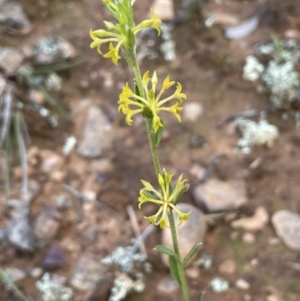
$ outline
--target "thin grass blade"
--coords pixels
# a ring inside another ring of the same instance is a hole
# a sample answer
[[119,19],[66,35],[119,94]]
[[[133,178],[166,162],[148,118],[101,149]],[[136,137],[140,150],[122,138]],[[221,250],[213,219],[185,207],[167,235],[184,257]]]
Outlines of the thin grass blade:
[[1,267],[0,268],[0,281],[2,281],[20,300],[25,301],[30,301],[19,289],[9,277]]
[[3,121],[0,134],[0,148],[2,148],[5,138],[6,137],[10,126],[11,118],[12,99],[12,97],[11,93],[7,92],[9,93],[4,93],[3,98],[4,105],[3,106]]

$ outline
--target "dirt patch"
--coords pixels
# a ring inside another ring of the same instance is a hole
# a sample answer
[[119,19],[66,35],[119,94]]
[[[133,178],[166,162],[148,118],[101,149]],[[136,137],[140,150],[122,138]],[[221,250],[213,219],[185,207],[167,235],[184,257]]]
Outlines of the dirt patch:
[[[245,180],[249,202],[246,209],[250,211],[262,204],[271,216],[276,210],[287,209],[300,214],[299,196],[300,164],[299,134],[293,123],[283,122],[279,113],[271,114],[272,123],[278,126],[281,135],[273,148],[256,147],[249,155],[239,156],[232,152],[238,137],[236,133],[229,133],[228,125],[217,127],[227,117],[239,111],[254,109],[261,111],[267,107],[268,95],[257,94],[255,86],[242,79],[242,67],[246,55],[253,52],[254,45],[270,40],[269,33],[275,31],[278,36],[283,37],[286,30],[291,28],[299,32],[300,26],[294,8],[300,11],[300,4],[283,5],[272,0],[270,13],[255,32],[242,40],[230,41],[225,38],[221,26],[206,28],[198,15],[176,26],[173,31],[176,47],[176,60],[168,64],[163,59],[142,61],[141,70],[157,70],[159,78],[165,78],[169,73],[175,81],[180,81],[187,96],[187,102],[199,102],[203,107],[203,113],[196,123],[184,122],[179,125],[172,116],[165,115],[166,134],[162,141],[160,152],[162,166],[177,174],[184,173],[192,183],[194,179],[189,172],[194,163],[206,167],[216,154],[225,154],[225,158],[220,161],[212,175],[222,180],[239,179]],[[61,227],[54,241],[66,251],[66,259],[63,267],[54,272],[70,279],[77,258],[86,250],[102,259],[120,245],[127,245],[133,236],[125,207],[131,204],[136,211],[141,231],[148,225],[142,217],[152,212],[152,207],[138,211],[137,202],[141,179],[154,182],[155,177],[144,127],[140,122],[128,128],[122,115],[117,113],[117,99],[123,84],[131,78],[129,72],[123,61],[116,67],[89,48],[90,40],[88,33],[90,28],[96,29],[102,26],[102,21],[110,18],[101,3],[95,0],[73,1],[47,1],[39,0],[35,5],[20,1],[34,26],[34,30],[28,35],[20,37],[4,35],[0,38],[1,44],[21,47],[41,36],[59,35],[68,39],[87,58],[86,62],[63,73],[63,89],[59,97],[62,105],[72,111],[76,110],[85,99],[101,108],[110,119],[116,133],[113,148],[103,154],[103,158],[110,159],[113,168],[105,172],[93,170],[90,166],[95,161],[80,158],[75,152],[64,159],[63,171],[65,176],[62,181],[51,180],[48,175],[41,172],[38,165],[33,168],[30,178],[40,183],[41,190],[31,209],[33,214],[38,214],[45,204],[56,206],[56,195],[66,194],[62,184],[67,184],[79,191],[92,191],[96,199],[112,208],[123,220],[122,225],[114,215],[98,207],[83,209],[83,220],[79,222],[75,200],[69,210],[61,215]],[[299,271],[290,267],[287,262],[299,262],[299,253],[288,250],[282,243],[273,245],[268,242],[276,235],[270,222],[265,229],[255,235],[255,242],[249,245],[242,241],[243,231],[235,231],[225,222],[218,222],[209,231],[204,242],[204,251],[213,257],[213,264],[210,270],[201,269],[200,279],[188,279],[192,295],[195,299],[197,291],[206,290],[204,301],[243,300],[262,301],[272,294],[277,294],[283,301],[297,301],[300,295]],[[32,143],[40,149],[50,149],[59,153],[66,137],[73,135],[80,140],[86,112],[83,108],[72,122],[62,120],[56,130],[52,129],[40,119],[36,122],[31,115],[26,114]],[[46,253],[46,249],[31,253],[21,252],[10,246],[0,245],[0,264],[3,268],[16,267],[26,271],[27,275],[19,287],[33,300],[41,300],[35,286],[36,279],[30,276],[30,270],[34,267],[39,267]],[[158,230],[145,242],[154,271],[147,279],[144,293],[129,296],[126,300],[176,300],[157,292],[157,283],[168,274],[168,270],[161,267],[160,257],[151,249],[161,240]],[[232,259],[236,264],[235,272],[224,277],[230,281],[230,290],[221,294],[214,294],[209,286],[210,280],[220,274],[218,268],[225,259]],[[136,15],[138,20],[142,20],[152,4],[136,1]],[[0,222],[2,227],[10,221],[10,215],[1,199],[0,208]],[[234,283],[239,277],[251,284],[247,292],[236,289]],[[83,235],[90,228],[98,228],[98,238],[90,240]],[[17,300],[2,286],[0,290],[3,294],[1,301]],[[199,147],[191,147],[192,137],[200,137],[205,142]],[[18,196],[19,177],[14,177],[12,194]],[[88,300],[84,294],[75,291],[75,300]],[[248,168],[259,157],[262,163],[255,169]],[[192,195],[186,194],[184,201],[193,203]],[[250,1],[255,5],[257,1]]]

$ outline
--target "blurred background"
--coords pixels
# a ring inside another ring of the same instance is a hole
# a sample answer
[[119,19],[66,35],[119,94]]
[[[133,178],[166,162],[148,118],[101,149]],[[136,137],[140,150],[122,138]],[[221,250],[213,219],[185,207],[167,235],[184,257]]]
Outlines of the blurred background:
[[[114,21],[100,0],[67,1],[61,0],[46,1],[0,0],[0,269],[0,301],[25,300],[65,301],[119,300],[181,300],[178,287],[154,246],[168,240],[168,232],[149,227],[143,216],[154,213],[155,207],[147,206],[138,211],[137,201],[142,179],[152,183],[156,181],[143,120],[137,116],[132,127],[126,125],[124,115],[117,112],[118,98],[124,84],[132,81],[132,74],[122,59],[117,67],[91,49],[89,31],[102,28],[104,20]],[[137,23],[149,17],[151,7],[163,22],[160,36],[153,30],[142,31],[137,38],[137,52],[142,72],[156,70],[161,81],[167,76],[181,83],[186,97],[181,124],[170,114],[164,116],[165,129],[159,151],[162,166],[178,177],[182,172],[192,185],[181,201],[192,206],[195,215],[194,220],[182,229],[183,247],[189,248],[199,241],[203,242],[201,250],[186,272],[193,301],[199,291],[206,291],[203,301],[297,301],[300,297],[299,279],[300,275],[300,147],[300,2],[296,0],[159,0],[149,1],[135,0],[134,9]],[[133,251],[134,241],[143,232],[145,245]]]

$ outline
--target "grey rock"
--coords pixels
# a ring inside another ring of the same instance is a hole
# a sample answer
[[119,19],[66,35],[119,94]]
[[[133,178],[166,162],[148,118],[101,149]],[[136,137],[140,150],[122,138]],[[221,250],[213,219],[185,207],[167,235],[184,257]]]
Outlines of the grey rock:
[[8,241],[17,247],[23,250],[28,251],[33,251],[41,245],[39,240],[38,238],[33,231],[30,225],[28,217],[24,216],[20,218],[18,218],[12,219],[7,226],[5,230],[5,235]]
[[76,55],[76,51],[72,44],[71,44],[66,40],[61,37],[44,37],[39,39],[35,42],[33,46],[34,60],[35,64],[40,65],[45,65],[58,64],[70,59],[74,58]]
[[6,81],[1,73],[0,74],[0,97],[4,91],[6,85]]
[[56,208],[61,211],[67,210],[70,207],[71,203],[71,198],[70,200],[69,196],[65,195],[60,195],[55,197],[56,204]]
[[0,228],[0,243],[3,242],[6,236],[6,232],[4,228]]
[[98,259],[87,253],[83,253],[78,260],[75,266],[75,269],[72,276],[70,280],[70,284],[75,288],[81,291],[88,291],[92,292],[95,288],[97,284],[101,279],[106,277],[104,272],[104,268]]
[[18,282],[22,280],[26,277],[26,273],[20,269],[11,267],[12,268],[7,268],[4,270],[7,275],[14,283]]
[[53,151],[51,150],[45,149],[40,151],[40,155],[42,159],[41,166],[41,171],[45,173],[49,173],[53,171],[58,170],[62,168],[64,162],[64,158],[60,155]]
[[236,220],[231,223],[232,228],[241,228],[247,231],[257,231],[261,230],[265,227],[268,222],[269,218],[269,215],[265,207],[259,206],[261,207],[256,208],[254,215],[250,217],[246,217]]
[[165,294],[169,296],[173,294],[175,294],[179,292],[179,286],[177,282],[173,277],[169,276],[168,276],[159,281],[157,285],[157,291],[160,293]]
[[32,251],[43,246],[43,244],[36,235],[33,230],[31,226],[30,219],[30,204],[37,194],[39,190],[39,184],[34,181],[29,181],[29,192],[26,197],[22,200],[15,199],[11,199],[7,201],[7,206],[13,208],[11,215],[11,220],[4,229],[4,240],[25,251]]
[[106,173],[112,170],[112,162],[108,159],[104,158],[102,159],[94,160],[90,162],[89,167],[90,170],[95,172],[102,173]]
[[[185,257],[194,245],[200,242],[203,242],[205,236],[206,230],[206,222],[204,214],[200,210],[189,204],[183,203],[179,203],[177,206],[178,209],[183,212],[187,212],[192,211],[191,215],[190,215],[188,220],[183,222],[179,227],[177,227],[178,242],[180,246],[180,250],[181,258]],[[164,228],[162,232],[162,244],[168,248],[173,249],[172,239],[171,232],[169,228]],[[165,264],[168,265],[168,257],[166,254],[162,254],[162,259]],[[175,213],[175,221],[178,225],[178,218]],[[195,258],[197,254],[191,259],[189,263],[191,263]]]
[[109,149],[112,145],[114,133],[113,134],[113,129],[108,119],[104,114],[101,109],[96,106],[92,106],[89,110],[83,132],[83,137],[79,145],[77,150],[78,154],[84,157],[91,158],[95,158],[100,156],[105,149]]
[[84,237],[91,242],[95,242],[97,239],[99,234],[99,230],[96,228],[93,228],[86,230],[83,234]]
[[21,5],[15,1],[11,0],[1,0],[0,3],[0,30],[3,30],[9,33],[15,33],[15,31],[22,33],[28,33],[31,29],[32,27]]
[[286,246],[293,250],[300,251],[300,215],[291,212],[287,210],[280,210],[273,214],[272,218],[272,222],[276,232],[279,238],[284,242]]
[[65,264],[65,253],[63,249],[58,245],[56,244],[52,244],[48,250],[46,255],[42,262],[42,267],[45,269],[49,270],[53,270],[62,266]]
[[21,65],[23,61],[24,58],[22,54],[17,50],[11,47],[0,47],[0,67],[4,72],[4,73],[9,75],[11,74],[15,74]]
[[39,214],[35,222],[34,227],[34,232],[38,238],[46,243],[48,243],[52,241],[58,232],[60,226],[60,222],[59,221],[56,217],[56,213],[50,206],[46,206]]
[[193,191],[193,195],[196,203],[199,207],[210,213],[231,210],[238,208],[247,202],[246,191],[245,186],[243,181],[238,180],[234,180],[226,182],[215,179],[211,179],[201,185],[196,186]]

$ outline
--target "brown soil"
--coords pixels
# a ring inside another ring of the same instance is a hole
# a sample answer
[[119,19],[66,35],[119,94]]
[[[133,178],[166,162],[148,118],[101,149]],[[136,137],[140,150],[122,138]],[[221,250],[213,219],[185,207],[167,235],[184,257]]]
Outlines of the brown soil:
[[[273,12],[263,21],[263,25],[246,39],[231,41],[225,39],[221,27],[205,28],[199,16],[175,27],[174,34],[177,47],[177,59],[171,63],[166,63],[162,59],[142,62],[142,70],[157,70],[161,79],[168,74],[177,81],[181,82],[187,97],[187,101],[198,101],[204,106],[204,113],[197,123],[184,122],[178,125],[172,117],[166,115],[165,121],[168,137],[162,141],[160,152],[162,166],[179,174],[183,172],[187,176],[192,164],[207,165],[217,153],[223,153],[227,156],[218,165],[213,175],[223,180],[242,178],[246,181],[249,203],[247,209],[251,210],[262,204],[266,207],[270,215],[275,211],[283,208],[300,213],[300,189],[298,185],[300,178],[300,161],[299,134],[292,123],[283,122],[277,112],[271,115],[272,122],[280,128],[280,137],[272,149],[255,148],[250,155],[239,157],[232,151],[238,136],[226,134],[226,126],[219,129],[217,125],[233,113],[250,109],[263,110],[267,106],[268,96],[255,93],[255,86],[244,81],[241,74],[244,57],[252,52],[255,44],[271,40],[269,32],[276,32],[280,37],[290,26],[300,30],[298,21],[290,7],[279,7],[274,0]],[[116,67],[89,48],[90,40],[88,33],[90,28],[100,28],[107,14],[99,0],[65,1],[50,1],[40,0],[33,4],[20,0],[35,27],[29,35],[21,37],[1,36],[0,42],[18,47],[28,44],[43,35],[59,35],[65,37],[75,45],[79,53],[87,55],[86,62],[63,73],[64,83],[62,104],[73,111],[83,98],[88,98],[110,115],[117,134],[113,149],[104,155],[113,161],[113,170],[102,179],[88,169],[89,161],[81,158],[73,152],[64,163],[65,180],[61,184],[52,181],[37,169],[32,171],[31,178],[42,184],[42,190],[32,208],[32,213],[37,213],[45,203],[55,204],[53,196],[64,193],[62,184],[67,184],[80,191],[87,189],[95,191],[99,200],[115,209],[125,221],[122,229],[116,218],[102,210],[93,212],[91,224],[100,226],[102,230],[97,242],[86,242],[82,236],[82,230],[77,225],[75,211],[63,217],[64,221],[56,242],[68,251],[65,266],[54,272],[70,278],[78,254],[86,250],[100,257],[107,255],[118,245],[126,245],[132,236],[125,206],[132,205],[139,219],[141,229],[147,227],[143,217],[152,207],[138,212],[137,201],[141,178],[153,182],[155,177],[144,128],[139,126],[127,127],[122,115],[117,113],[117,102],[121,87],[131,77],[123,62]],[[299,253],[288,250],[282,243],[274,246],[268,244],[268,238],[276,236],[271,224],[257,234],[255,243],[247,245],[242,242],[240,230],[236,241],[230,238],[232,230],[228,224],[220,223],[209,231],[204,243],[204,250],[212,256],[214,263],[210,270],[202,270],[200,279],[188,281],[194,299],[198,291],[206,290],[204,301],[241,301],[247,293],[255,301],[264,301],[270,292],[277,292],[283,301],[296,301],[300,299],[299,271],[290,268],[286,263],[299,261]],[[83,117],[78,117],[74,123],[62,122],[56,130],[43,126],[41,131],[32,130],[32,144],[42,149],[51,149],[60,153],[64,138],[73,134],[80,140]],[[162,301],[175,299],[156,293],[157,282],[168,274],[168,270],[161,267],[159,256],[152,249],[159,241],[159,231],[146,241],[154,271],[148,278],[146,290],[141,294],[129,296],[126,300]],[[0,266],[5,267],[16,267],[27,269],[40,265],[46,250],[27,254],[21,253],[12,248],[0,246]],[[227,259],[233,259],[237,265],[236,272],[225,277],[231,281],[231,287],[226,293],[214,294],[209,287],[210,280],[219,275],[218,264]],[[20,288],[33,300],[41,300],[32,279],[28,276]],[[136,16],[139,21],[147,14],[152,1],[136,1]],[[233,284],[240,277],[252,284],[250,290],[245,292],[236,289]],[[206,141],[203,148],[190,148],[190,139],[196,133]],[[1,286],[0,301],[17,300]],[[113,86],[107,88],[104,83],[104,76],[109,73],[113,77]],[[250,170],[249,165],[257,158],[262,158],[262,164],[255,170]],[[9,221],[9,214],[1,209],[1,226]],[[79,292],[74,300],[87,300]],[[254,267],[249,263],[256,258],[259,264]],[[191,196],[185,195],[184,201],[193,202]],[[80,84],[84,81],[88,82],[87,89]],[[15,178],[13,183],[18,183],[19,178]]]

